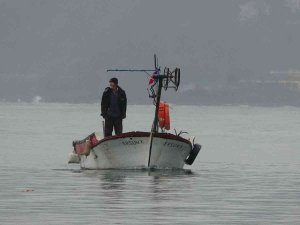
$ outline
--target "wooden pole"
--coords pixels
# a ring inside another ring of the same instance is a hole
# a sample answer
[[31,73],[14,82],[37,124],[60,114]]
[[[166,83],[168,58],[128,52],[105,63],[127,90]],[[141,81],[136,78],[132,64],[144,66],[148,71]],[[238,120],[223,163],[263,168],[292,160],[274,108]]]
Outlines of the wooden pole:
[[150,136],[150,142],[149,153],[148,164],[148,168],[150,167],[151,159],[152,147],[153,143],[153,139],[154,133],[158,133],[158,124],[159,120],[158,116],[159,110],[160,101],[161,97],[162,83],[164,77],[159,75],[158,76],[159,82],[157,95],[156,100],[156,104],[154,120],[153,122],[151,131]]

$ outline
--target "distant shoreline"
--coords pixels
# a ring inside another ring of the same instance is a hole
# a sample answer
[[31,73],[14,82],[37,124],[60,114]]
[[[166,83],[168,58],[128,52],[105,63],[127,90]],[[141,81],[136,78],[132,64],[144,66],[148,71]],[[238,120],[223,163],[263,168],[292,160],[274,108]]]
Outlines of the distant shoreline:
[[[175,103],[171,101],[168,102],[172,105],[181,106],[189,106],[210,107],[219,107],[217,106],[224,107],[257,107],[274,108],[289,107],[293,107],[300,108],[300,105],[292,104],[242,104],[228,103],[220,104],[208,103],[204,104],[182,103]],[[0,101],[0,104],[25,105],[38,105],[51,104],[72,105],[99,105],[100,107],[100,102],[62,102],[64,101],[58,102],[43,101],[39,102],[21,101]],[[145,103],[130,103],[127,105],[132,106],[152,106],[151,102],[147,104]]]

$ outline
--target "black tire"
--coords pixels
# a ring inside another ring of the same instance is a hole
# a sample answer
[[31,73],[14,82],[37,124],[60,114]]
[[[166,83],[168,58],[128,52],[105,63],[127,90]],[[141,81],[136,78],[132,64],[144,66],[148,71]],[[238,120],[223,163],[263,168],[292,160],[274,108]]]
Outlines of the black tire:
[[188,165],[192,165],[197,156],[201,149],[201,145],[197,144],[195,144],[188,157],[186,158],[185,163]]

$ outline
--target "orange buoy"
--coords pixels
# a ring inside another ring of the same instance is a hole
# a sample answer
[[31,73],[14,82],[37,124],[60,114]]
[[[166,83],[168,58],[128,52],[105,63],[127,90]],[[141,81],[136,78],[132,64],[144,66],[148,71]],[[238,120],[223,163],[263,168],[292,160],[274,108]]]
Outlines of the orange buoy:
[[161,101],[159,105],[159,125],[161,129],[165,128],[166,130],[170,130],[170,121],[169,108],[169,104],[165,102]]

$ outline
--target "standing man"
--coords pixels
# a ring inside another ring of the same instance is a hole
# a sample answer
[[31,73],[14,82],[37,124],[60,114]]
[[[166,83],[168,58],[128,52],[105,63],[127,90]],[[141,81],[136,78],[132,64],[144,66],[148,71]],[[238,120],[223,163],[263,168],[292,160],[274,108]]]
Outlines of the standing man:
[[105,120],[105,128],[104,135],[105,137],[112,136],[113,128],[114,130],[116,135],[121,134],[123,130],[122,120],[126,118],[127,100],[125,91],[119,86],[118,85],[118,79],[116,78],[112,78],[108,81],[110,86],[106,88],[102,96],[101,107],[101,115]]

